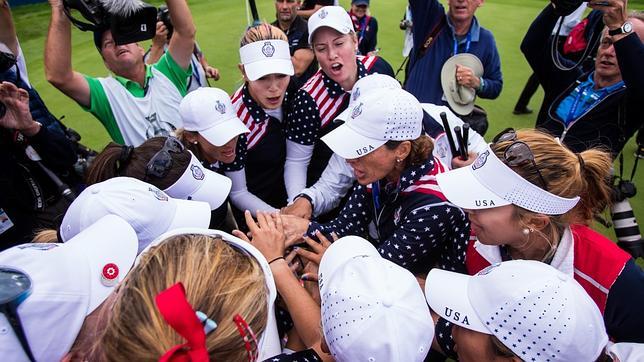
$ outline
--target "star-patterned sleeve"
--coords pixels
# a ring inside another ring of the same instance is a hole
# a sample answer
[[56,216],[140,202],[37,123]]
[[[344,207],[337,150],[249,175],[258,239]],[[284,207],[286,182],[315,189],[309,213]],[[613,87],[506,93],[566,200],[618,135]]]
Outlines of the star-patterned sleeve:
[[318,354],[312,349],[308,349],[306,350],[300,351],[289,354],[284,353],[270,358],[263,361],[265,362],[313,362],[322,361]]
[[422,206],[414,209],[405,215],[401,215],[401,222],[390,238],[383,241],[378,245],[378,251],[385,258],[407,269],[414,270],[427,264],[428,257],[441,255],[438,259],[438,265],[441,269],[453,271],[464,271],[464,264],[467,241],[469,236],[468,221],[463,211],[452,205],[445,203],[436,203]]
[[236,154],[235,158],[233,162],[228,164],[222,164],[221,170],[226,172],[239,171],[245,168],[245,160],[247,152],[247,140],[246,135],[240,135],[237,142],[236,149]]
[[336,218],[328,223],[323,224],[313,221],[310,223],[307,233],[310,237],[315,238],[315,231],[318,230],[328,236],[334,231],[340,237],[350,235],[366,236],[365,234],[369,222],[372,218],[371,214],[367,203],[371,202],[365,186],[358,185],[355,186],[351,195],[345,206]]
[[287,113],[287,121],[286,136],[288,140],[304,145],[314,145],[317,140],[318,132],[321,122],[319,111],[317,105],[309,93],[303,90],[299,90],[296,94],[292,102],[291,108]]

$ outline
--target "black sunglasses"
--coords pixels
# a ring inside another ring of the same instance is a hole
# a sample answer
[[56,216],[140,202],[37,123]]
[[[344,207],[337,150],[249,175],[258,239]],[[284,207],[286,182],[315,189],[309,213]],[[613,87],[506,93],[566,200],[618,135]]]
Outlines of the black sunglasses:
[[548,191],[548,186],[540,171],[540,169],[536,163],[533,153],[528,145],[521,141],[517,141],[517,135],[515,130],[511,128],[507,128],[493,138],[493,143],[496,144],[502,142],[514,142],[506,148],[504,155],[504,162],[509,166],[513,167],[522,166],[528,163],[532,165],[538,176],[541,182],[541,185],[544,190]]
[[17,311],[19,305],[27,299],[32,291],[32,282],[28,275],[18,270],[7,267],[0,266],[0,311],[6,318],[11,326],[23,349],[30,361],[35,361],[29,345]]
[[166,138],[165,144],[149,161],[146,168],[146,178],[153,176],[157,178],[164,178],[168,173],[173,165],[173,161],[171,153],[179,154],[184,151],[184,145],[175,137],[170,136]]

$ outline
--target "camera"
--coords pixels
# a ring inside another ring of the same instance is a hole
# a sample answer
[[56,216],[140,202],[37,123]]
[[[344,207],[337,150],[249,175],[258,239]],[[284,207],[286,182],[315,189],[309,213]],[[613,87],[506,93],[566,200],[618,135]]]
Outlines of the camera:
[[[155,7],[138,0],[63,0],[64,12],[73,24],[82,31],[91,31],[95,32],[109,29],[112,33],[114,40],[117,45],[122,45],[150,39],[154,37],[156,31],[157,11]],[[78,12],[86,21],[78,20],[72,13]]]
[[168,8],[164,5],[160,5],[157,11],[157,17],[158,21],[162,21],[165,26],[168,32],[167,37],[168,41],[172,36],[173,32],[173,26]]
[[[10,69],[15,66],[16,62],[16,57],[12,53],[0,51],[0,73],[6,72]],[[6,110],[6,106],[0,101],[0,118],[4,117]]]
[[613,203],[611,207],[611,216],[615,232],[618,242],[618,246],[630,253],[635,258],[640,256],[644,256],[644,239],[642,239],[637,221],[631,205],[628,199],[634,197],[637,192],[635,185],[630,181],[623,180],[618,178],[619,181],[613,185],[613,193],[612,195]]

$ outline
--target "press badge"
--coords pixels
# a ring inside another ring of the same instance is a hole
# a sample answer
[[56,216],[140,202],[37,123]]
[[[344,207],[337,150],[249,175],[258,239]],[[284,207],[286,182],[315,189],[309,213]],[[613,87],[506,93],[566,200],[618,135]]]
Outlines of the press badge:
[[4,210],[0,208],[0,235],[15,225],[13,223]]

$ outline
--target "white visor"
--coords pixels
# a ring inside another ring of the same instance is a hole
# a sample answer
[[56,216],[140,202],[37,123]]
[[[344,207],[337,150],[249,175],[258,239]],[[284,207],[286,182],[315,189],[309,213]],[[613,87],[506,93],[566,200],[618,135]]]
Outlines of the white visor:
[[580,200],[579,196],[572,198],[564,198],[553,194],[527,181],[502,162],[494,153],[488,145],[485,150],[481,152],[475,162],[468,166],[437,175],[437,181],[444,195],[453,203],[459,207],[466,209],[485,209],[513,204],[533,212],[549,215],[561,215],[572,209]]
[[225,232],[216,230],[201,228],[180,228],[165,233],[152,242],[148,246],[136,259],[134,269],[142,256],[152,247],[158,245],[168,238],[178,235],[191,234],[214,236],[221,236],[223,240],[247,252],[258,261],[264,274],[267,288],[269,293],[267,297],[268,312],[266,328],[258,341],[258,361],[262,361],[282,353],[275,312],[275,303],[277,295],[277,291],[273,275],[268,262],[258,249],[249,243]]
[[240,58],[243,65],[247,77],[250,81],[254,81],[268,74],[283,74],[291,76],[294,75],[294,69],[292,64],[288,42],[283,40],[271,39],[272,40],[258,41],[246,45],[240,48]]
[[214,172],[202,166],[202,165],[190,150],[191,159],[183,174],[175,183],[164,190],[170,196],[174,198],[201,201],[208,202],[212,210],[216,209],[224,203],[227,198],[232,186],[232,182],[229,178]]

